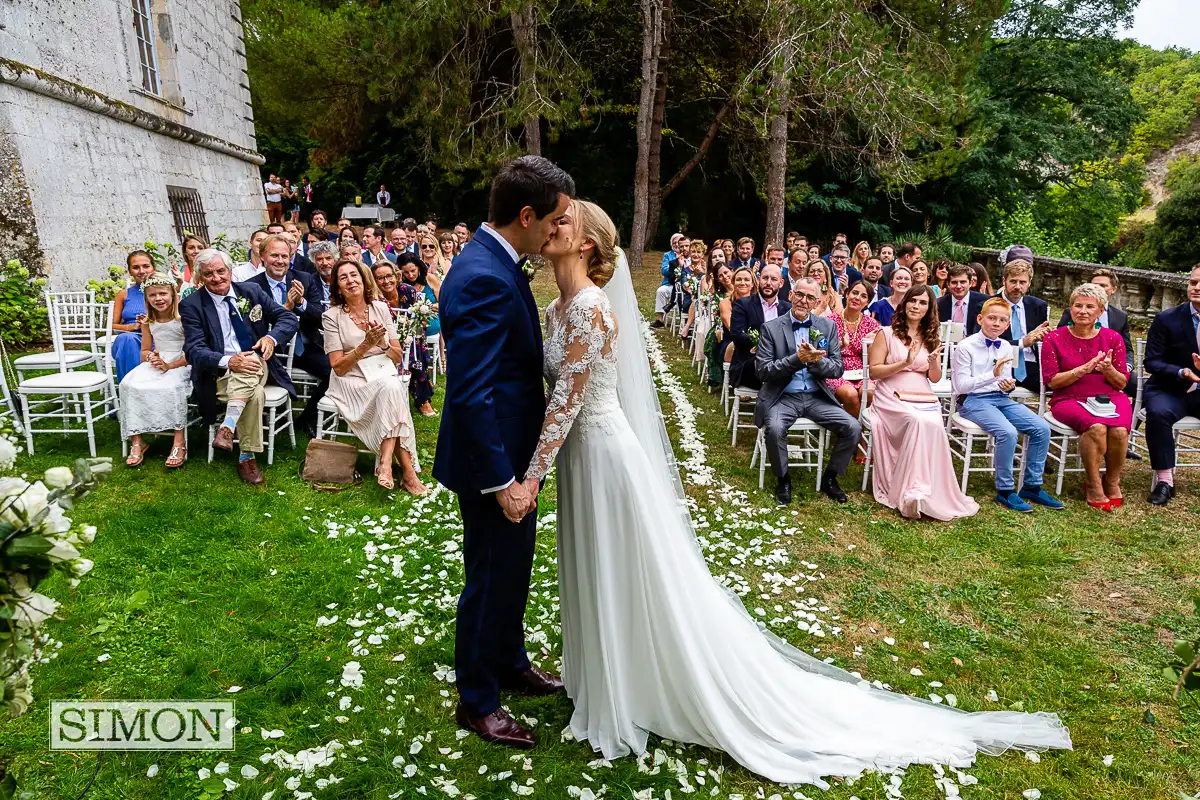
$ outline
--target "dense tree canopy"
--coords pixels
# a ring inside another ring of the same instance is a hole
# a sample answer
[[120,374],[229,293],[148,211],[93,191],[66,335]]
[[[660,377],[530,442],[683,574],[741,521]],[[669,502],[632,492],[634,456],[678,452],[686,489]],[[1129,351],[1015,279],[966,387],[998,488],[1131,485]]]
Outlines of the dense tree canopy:
[[[386,0],[348,4],[331,0],[243,0],[247,55],[261,148],[271,169],[312,178],[327,205],[336,207],[387,182],[401,211],[478,219],[486,210],[486,183],[503,157],[538,148],[578,176],[581,191],[611,210],[627,238],[633,216],[635,167],[641,139],[652,188],[646,213],[651,244],[681,227],[701,236],[761,234],[771,199],[781,203],[786,227],[827,235],[836,229],[875,240],[950,222],[960,240],[980,242],[1017,208],[1080,251],[1096,255],[1116,237],[1118,220],[1141,205],[1145,158],[1188,129],[1200,104],[1200,63],[1185,53],[1160,53],[1115,39],[1138,0],[954,0],[950,2],[854,0],[640,0],[639,4],[609,0],[426,0],[417,6]],[[646,21],[656,19],[654,72],[646,72]]]

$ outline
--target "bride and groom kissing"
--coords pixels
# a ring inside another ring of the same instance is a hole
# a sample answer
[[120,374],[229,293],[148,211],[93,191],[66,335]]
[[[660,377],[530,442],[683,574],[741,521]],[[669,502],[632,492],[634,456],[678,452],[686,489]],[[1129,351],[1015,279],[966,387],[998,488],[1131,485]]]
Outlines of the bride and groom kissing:
[[[492,186],[489,215],[442,284],[440,313],[448,360],[446,395],[433,475],[457,495],[463,520],[465,581],[456,621],[457,723],[489,741],[519,748],[535,747],[536,737],[501,707],[500,693],[551,694],[564,690],[574,704],[570,731],[608,759],[646,751],[648,733],[723,750],[748,769],[776,782],[828,786],[824,778],[926,762],[967,767],[979,753],[1071,747],[1069,733],[1054,714],[1006,712],[968,713],[871,687],[862,679],[820,661],[762,630],[737,598],[711,577],[689,520],[644,345],[643,323],[614,224],[599,206],[576,199],[573,178],[543,157],[525,156],[503,166]],[[563,679],[534,667],[525,651],[523,623],[535,550],[537,496],[546,473],[557,466],[557,548],[563,643]],[[546,334],[520,257],[540,253],[552,266],[561,295],[545,312]]]

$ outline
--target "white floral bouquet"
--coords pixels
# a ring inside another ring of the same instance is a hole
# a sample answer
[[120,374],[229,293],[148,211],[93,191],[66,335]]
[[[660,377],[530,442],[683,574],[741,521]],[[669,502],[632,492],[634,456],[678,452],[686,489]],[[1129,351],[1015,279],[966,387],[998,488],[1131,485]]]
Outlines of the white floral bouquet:
[[[111,471],[111,458],[78,459],[71,467],[55,467],[46,471],[41,480],[31,483],[21,477],[0,477],[0,662],[0,678],[3,682],[3,707],[11,717],[24,713],[32,702],[30,667],[35,662],[49,660],[47,643],[39,634],[39,628],[59,607],[58,601],[36,591],[39,584],[56,570],[67,575],[72,588],[92,569],[92,561],[81,556],[80,548],[94,540],[97,530],[92,526],[75,526],[65,514],[76,500],[91,490],[101,474]],[[12,469],[19,449],[9,437],[0,431],[0,470]]]

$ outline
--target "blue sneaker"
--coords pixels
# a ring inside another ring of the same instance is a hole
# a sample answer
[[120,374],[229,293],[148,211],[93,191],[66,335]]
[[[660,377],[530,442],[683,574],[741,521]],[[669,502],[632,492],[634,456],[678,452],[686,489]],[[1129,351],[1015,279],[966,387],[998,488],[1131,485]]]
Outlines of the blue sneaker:
[[1032,506],[1028,503],[1016,492],[1011,492],[1005,493],[1001,492],[996,495],[995,501],[1001,505],[1011,510],[1025,513],[1034,511]]
[[1046,492],[1042,486],[1024,486],[1018,496],[1026,501],[1040,505],[1053,510],[1061,510],[1065,507],[1062,502]]

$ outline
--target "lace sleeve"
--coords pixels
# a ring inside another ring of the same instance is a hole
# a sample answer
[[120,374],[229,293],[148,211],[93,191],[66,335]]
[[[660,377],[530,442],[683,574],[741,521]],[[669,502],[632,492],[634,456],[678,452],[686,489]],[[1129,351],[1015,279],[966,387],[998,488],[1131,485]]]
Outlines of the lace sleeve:
[[612,346],[614,323],[606,298],[602,292],[597,292],[595,297],[581,298],[567,309],[564,330],[564,355],[555,384],[550,396],[538,447],[526,476],[540,480],[548,473],[580,410],[592,367]]

